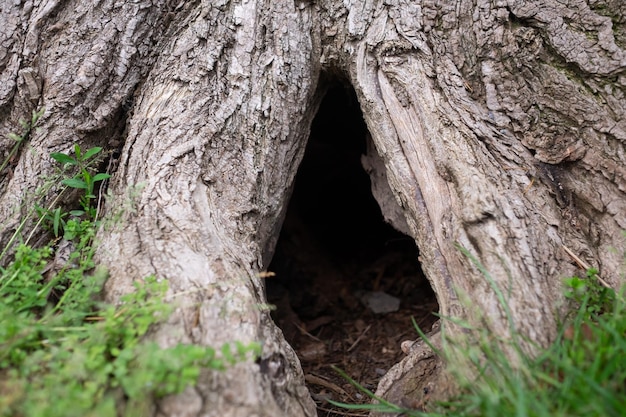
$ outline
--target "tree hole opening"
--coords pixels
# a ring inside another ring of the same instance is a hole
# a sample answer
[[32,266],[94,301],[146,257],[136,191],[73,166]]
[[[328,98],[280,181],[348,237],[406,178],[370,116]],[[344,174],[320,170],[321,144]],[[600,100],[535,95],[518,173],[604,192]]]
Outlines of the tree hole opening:
[[[338,366],[369,389],[375,389],[380,377],[404,356],[400,348],[401,341],[418,338],[410,320],[414,317],[421,328],[428,330],[436,318],[431,313],[439,310],[435,295],[420,267],[417,248],[413,239],[397,231],[384,221],[378,204],[372,195],[370,179],[361,164],[361,156],[367,152],[367,129],[354,90],[338,83],[329,88],[314,119],[304,158],[299,169],[274,256],[268,269],[277,275],[266,280],[268,302],[276,306],[272,316],[300,358],[313,398],[326,408],[324,397],[353,403],[358,393],[329,366]],[[342,388],[351,398],[343,396],[323,380]]]

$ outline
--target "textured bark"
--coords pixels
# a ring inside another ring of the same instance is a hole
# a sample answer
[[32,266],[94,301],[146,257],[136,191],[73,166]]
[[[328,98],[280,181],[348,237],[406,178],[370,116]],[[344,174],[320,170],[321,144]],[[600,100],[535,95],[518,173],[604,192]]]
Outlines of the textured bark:
[[[116,2],[104,0],[96,5],[75,1],[17,2],[0,6],[0,132],[4,136],[35,108],[47,108],[40,125],[0,183],[0,214],[3,242],[16,226],[20,205],[52,167],[47,156],[52,151],[67,151],[74,143],[122,150],[106,204],[107,213],[122,213],[119,223],[100,232],[99,258],[111,270],[106,295],[113,301],[132,288],[132,282],[152,273],[168,281],[178,307],[170,321],[152,334],[164,346],[184,341],[217,346],[226,341],[263,341],[264,351],[259,364],[242,364],[223,374],[207,372],[196,387],[155,405],[155,415],[242,416],[307,416],[315,414],[297,359],[263,307],[265,297],[260,273],[269,264],[311,122],[324,91],[323,74],[340,77],[355,88],[371,137],[371,147],[363,161],[372,179],[373,192],[390,222],[416,239],[423,268],[437,295],[442,314],[476,320],[478,310],[494,333],[504,337],[510,326],[492,287],[453,244],[458,243],[477,256],[508,297],[516,330],[542,346],[553,338],[561,291],[561,278],[577,271],[563,245],[599,270],[611,285],[618,287],[621,256],[622,231],[626,226],[626,121],[624,117],[626,78],[626,8],[621,1],[456,1],[268,1]],[[416,388],[443,376],[441,365],[431,374],[418,371],[428,352],[417,348],[382,381],[379,392],[405,404],[416,404]],[[471,310],[459,302],[459,291],[471,300]],[[6,154],[12,143],[3,139],[0,150]]]

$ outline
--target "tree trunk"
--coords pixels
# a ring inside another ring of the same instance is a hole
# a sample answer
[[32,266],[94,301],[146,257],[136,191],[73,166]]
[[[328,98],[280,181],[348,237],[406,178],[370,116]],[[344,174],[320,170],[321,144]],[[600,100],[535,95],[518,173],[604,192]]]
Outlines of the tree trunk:
[[[505,337],[510,325],[493,288],[455,245],[460,245],[476,256],[507,295],[515,328],[533,342],[546,346],[554,335],[563,278],[578,270],[564,246],[595,267],[612,286],[619,286],[620,249],[626,224],[626,98],[626,7],[620,0],[560,2],[556,0],[376,2],[372,1],[192,2],[147,1],[119,2],[104,0],[95,5],[77,1],[14,2],[0,7],[0,134],[19,130],[17,121],[41,106],[47,111],[16,160],[2,173],[0,211],[2,242],[12,233],[42,175],[52,173],[49,152],[68,151],[74,143],[120,152],[105,209],[121,219],[100,232],[99,258],[110,270],[106,297],[113,302],[132,289],[132,281],[153,274],[168,281],[178,307],[168,322],[152,334],[165,347],[182,341],[215,346],[227,341],[263,341],[263,355],[258,364],[241,364],[221,374],[206,371],[197,386],[155,405],[154,415],[217,416],[312,416],[316,410],[304,384],[298,359],[264,308],[264,285],[259,273],[269,265],[311,124],[329,78],[339,78],[354,87],[371,136],[370,153],[363,159],[385,217],[398,228],[410,233],[420,249],[421,266],[436,292],[442,315],[478,320],[457,296],[462,292],[486,318],[491,331]],[[408,386],[423,384],[416,370],[432,357],[424,349],[414,349],[381,383],[379,393],[402,401]],[[6,156],[12,143],[3,138],[0,149]]]

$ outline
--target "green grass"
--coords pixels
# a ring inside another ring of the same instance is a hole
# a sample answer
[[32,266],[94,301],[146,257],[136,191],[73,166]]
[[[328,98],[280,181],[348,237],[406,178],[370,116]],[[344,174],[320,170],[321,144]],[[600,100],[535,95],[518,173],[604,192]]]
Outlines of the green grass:
[[[50,157],[60,164],[57,174],[45,181],[27,215],[33,219],[22,219],[19,227],[1,253],[0,259],[7,258],[0,272],[0,416],[48,417],[97,416],[141,416],[147,414],[155,398],[177,393],[194,384],[203,368],[222,370],[237,362],[254,358],[261,352],[259,344],[228,343],[218,348],[183,344],[164,350],[144,337],[151,327],[166,319],[175,307],[166,299],[167,283],[150,276],[134,284],[135,291],[124,296],[118,305],[108,305],[101,301],[103,285],[107,278],[107,271],[94,263],[94,237],[100,224],[96,202],[99,184],[110,176],[97,171],[102,149],[95,147],[84,152],[76,145],[70,155],[55,153]],[[81,195],[76,207],[65,208],[57,205],[58,198],[44,205],[45,193],[55,187],[59,190],[59,195],[70,189],[78,190]],[[30,242],[33,232],[25,239],[21,233],[28,221],[41,231],[49,234],[50,242],[44,247],[33,247]],[[20,147],[42,113],[35,113],[30,123],[25,124],[22,136],[13,135]]]
[[[509,340],[494,340],[487,330],[465,326],[468,337],[454,342],[444,341],[442,349],[435,350],[446,361],[460,388],[460,393],[445,403],[429,404],[428,412],[403,409],[364,390],[373,400],[373,404],[359,405],[339,404],[346,408],[370,410],[408,416],[489,417],[515,416],[520,417],[611,417],[626,416],[626,303],[622,292],[616,292],[602,285],[595,270],[591,269],[584,278],[575,277],[564,279],[564,292],[570,306],[570,313],[560,324],[557,338],[550,347],[533,356],[527,355],[520,347],[521,336],[510,325],[513,335]],[[475,264],[494,288],[495,283],[484,269],[467,251],[462,250]],[[344,374],[355,386],[362,388],[354,381]],[[506,299],[502,296],[499,301],[506,304]],[[421,330],[417,329],[421,336],[425,337]],[[497,288],[495,293],[503,295]]]

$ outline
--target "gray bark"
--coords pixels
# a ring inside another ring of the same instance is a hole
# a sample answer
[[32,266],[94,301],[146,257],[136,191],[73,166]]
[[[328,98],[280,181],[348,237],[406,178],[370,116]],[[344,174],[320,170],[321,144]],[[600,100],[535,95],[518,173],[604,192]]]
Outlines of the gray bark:
[[[41,176],[53,172],[48,153],[67,150],[75,143],[114,150],[121,145],[121,158],[110,185],[105,211],[121,215],[119,222],[101,231],[99,258],[110,270],[106,296],[113,302],[132,288],[132,282],[152,273],[167,281],[178,308],[168,323],[155,330],[153,337],[165,346],[183,341],[211,345],[234,340],[264,342],[260,364],[242,364],[222,374],[207,372],[196,387],[155,405],[155,415],[240,416],[308,416],[316,414],[295,355],[269,317],[260,273],[269,264],[311,122],[324,91],[320,73],[339,74],[355,88],[371,137],[371,152],[363,159],[386,218],[398,228],[409,232],[420,248],[421,264],[437,295],[442,315],[478,320],[477,309],[495,334],[506,336],[509,324],[491,286],[453,244],[460,244],[476,256],[506,293],[516,328],[534,342],[544,346],[553,338],[561,291],[561,278],[577,271],[563,244],[594,267],[615,287],[622,283],[619,273],[623,235],[626,224],[625,112],[626,66],[626,8],[621,1],[482,1],[263,1],[117,2],[107,0],[94,4],[76,1],[15,2],[0,8],[0,132],[4,136],[37,107],[47,108],[40,125],[0,183],[1,239],[5,242]],[[416,384],[420,360],[429,357],[425,349],[414,349],[382,382],[378,393],[406,403],[408,384]],[[466,294],[475,309],[461,304],[458,293]],[[429,378],[445,378],[440,365]],[[3,139],[0,149],[5,155],[12,143]]]

